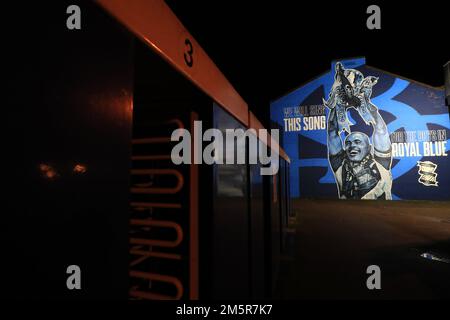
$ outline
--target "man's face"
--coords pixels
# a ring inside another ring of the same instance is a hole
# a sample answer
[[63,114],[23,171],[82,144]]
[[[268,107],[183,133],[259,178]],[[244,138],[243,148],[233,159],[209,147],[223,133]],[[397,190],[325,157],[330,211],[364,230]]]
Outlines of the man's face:
[[365,157],[366,157],[370,150],[370,144],[368,136],[363,133],[355,132],[347,136],[345,140],[345,149],[347,156],[349,160],[355,162],[359,162]]

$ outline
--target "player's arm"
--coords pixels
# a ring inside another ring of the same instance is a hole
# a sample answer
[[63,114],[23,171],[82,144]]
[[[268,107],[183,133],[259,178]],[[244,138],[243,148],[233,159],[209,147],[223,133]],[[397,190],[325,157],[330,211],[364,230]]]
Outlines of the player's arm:
[[333,170],[334,171],[338,170],[342,163],[344,156],[344,152],[341,139],[339,135],[339,130],[336,112],[336,108],[332,108],[329,113],[328,117],[327,134],[327,138],[328,154],[330,163]]
[[328,134],[327,140],[328,150],[329,155],[332,156],[339,154],[343,149],[342,143],[341,139],[339,135],[339,130],[336,112],[336,108],[332,108],[329,113],[328,118],[327,134]]
[[370,107],[370,111],[373,117],[374,121],[373,126],[374,130],[373,137],[374,155],[377,162],[381,164],[385,169],[389,170],[391,166],[392,160],[391,147],[391,143],[388,130],[386,124],[375,106],[371,104]]
[[373,137],[373,144],[375,149],[380,152],[390,152],[391,148],[391,143],[388,131],[386,124],[375,106],[371,104],[370,111],[373,117],[374,121],[373,126],[374,130]]

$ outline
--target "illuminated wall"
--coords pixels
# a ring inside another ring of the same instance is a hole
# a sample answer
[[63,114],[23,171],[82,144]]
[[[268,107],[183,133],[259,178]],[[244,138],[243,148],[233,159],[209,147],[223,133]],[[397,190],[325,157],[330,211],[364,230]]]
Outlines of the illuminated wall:
[[[330,70],[317,78],[271,103],[271,115],[272,125],[281,129],[281,143],[291,159],[290,178],[291,196],[296,197],[358,199],[390,199],[394,200],[409,199],[449,200],[450,196],[449,136],[450,122],[443,89],[435,88],[396,76],[384,71],[366,65],[364,58],[332,62]],[[364,157],[364,150],[369,150],[363,161],[351,160],[359,151]],[[355,145],[368,136],[369,146],[365,149]],[[384,138],[378,134],[383,132],[383,122],[387,130],[387,141],[381,142]],[[331,116],[336,122],[330,121],[330,112],[334,107],[336,115]],[[333,124],[337,125],[337,135],[332,136]],[[346,129],[346,114],[350,123]],[[360,103],[366,97],[366,104]],[[362,133],[359,137],[355,132]],[[342,67],[336,67],[339,62]]]

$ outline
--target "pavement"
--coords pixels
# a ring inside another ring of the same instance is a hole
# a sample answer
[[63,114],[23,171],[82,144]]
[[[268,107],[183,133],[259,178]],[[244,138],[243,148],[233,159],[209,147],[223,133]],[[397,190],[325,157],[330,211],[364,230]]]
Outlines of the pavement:
[[[276,290],[276,297],[282,299],[425,299],[450,298],[450,263],[422,258],[421,254],[428,253],[443,259],[450,259],[450,202],[402,201],[350,201],[328,200],[294,200],[293,205],[296,215],[289,227],[290,246],[282,257],[280,274]],[[370,275],[366,272],[369,265],[378,265],[381,271],[381,290],[368,290],[366,283],[367,279]]]

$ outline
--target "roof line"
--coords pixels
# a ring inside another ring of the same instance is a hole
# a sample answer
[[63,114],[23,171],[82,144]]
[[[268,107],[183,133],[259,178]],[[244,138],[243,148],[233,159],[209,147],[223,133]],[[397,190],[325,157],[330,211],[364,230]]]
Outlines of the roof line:
[[443,86],[433,86],[419,81],[402,76],[395,73],[390,72],[379,68],[368,65],[366,65],[368,68],[376,70],[390,75],[401,79],[409,81],[413,83],[427,87],[431,89],[437,90],[441,90],[445,87]]
[[[411,82],[417,84],[436,90],[442,90],[446,87],[444,85],[440,86],[432,86],[428,84],[415,80],[396,74],[382,69],[365,64],[366,67],[391,75],[395,77],[403,79]],[[274,99],[270,100],[270,104],[272,104],[290,94],[300,89],[311,82],[316,80],[328,73],[331,71],[325,71],[319,75],[308,80],[299,85],[292,89],[288,90],[285,94],[281,95]],[[332,60],[332,62],[353,59],[357,59],[362,58],[364,57],[355,57],[357,58],[338,59]],[[445,66],[450,63],[450,61],[443,65]]]
[[365,56],[353,56],[355,57],[350,57],[338,59],[335,59],[331,61],[332,63],[335,62],[339,62],[347,60],[365,59],[363,60],[367,61],[367,60]]
[[[330,71],[326,71],[315,77],[311,78],[305,82],[304,82],[298,86],[294,87],[294,88],[289,90],[284,94],[281,95],[276,98],[270,100],[270,104],[271,104],[284,97],[285,96],[290,94],[306,85],[311,82],[321,77],[329,72]],[[363,59],[367,60],[365,56],[356,56],[354,57],[350,57],[339,59],[337,59],[331,60],[331,63],[341,61],[348,60]]]

